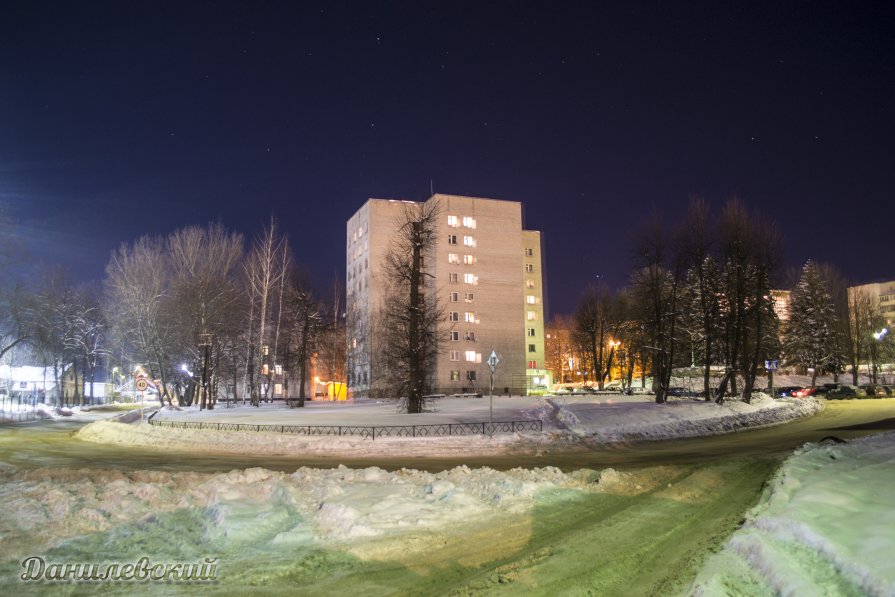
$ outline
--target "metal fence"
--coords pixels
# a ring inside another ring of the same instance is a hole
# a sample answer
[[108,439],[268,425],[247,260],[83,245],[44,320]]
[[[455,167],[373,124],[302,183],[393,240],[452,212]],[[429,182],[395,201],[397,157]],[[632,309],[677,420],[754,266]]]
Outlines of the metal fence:
[[149,419],[150,424],[158,426],[181,429],[203,429],[223,431],[239,431],[272,432],[310,436],[357,436],[374,440],[378,437],[426,437],[480,435],[542,430],[542,422],[537,420],[502,421],[475,423],[454,423],[418,425],[372,426],[350,426],[278,425],[261,424],[221,423],[198,421],[184,421],[154,420],[154,413]]
[[0,424],[4,423],[25,422],[37,420],[37,414],[33,411],[0,411]]

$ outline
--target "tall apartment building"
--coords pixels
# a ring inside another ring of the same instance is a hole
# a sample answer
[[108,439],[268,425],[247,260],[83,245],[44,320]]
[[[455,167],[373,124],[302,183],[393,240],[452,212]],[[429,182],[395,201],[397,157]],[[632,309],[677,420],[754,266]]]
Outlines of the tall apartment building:
[[[443,345],[434,372],[434,393],[451,394],[489,391],[490,371],[486,360],[493,349],[501,359],[494,375],[495,393],[531,394],[546,391],[550,384],[545,366],[542,247],[540,232],[524,230],[520,202],[437,194],[426,202],[438,202],[440,212],[435,232],[435,247],[422,266],[426,272],[425,291],[437,293],[446,314],[440,330]],[[385,299],[383,262],[409,201],[370,199],[347,222],[346,286],[348,321],[348,380],[350,393],[356,397],[376,395],[383,382],[381,368],[377,368],[377,319]]]
[[895,280],[882,282],[872,283],[849,287],[848,289],[850,300],[859,294],[864,294],[870,297],[874,305],[889,327],[895,323]]

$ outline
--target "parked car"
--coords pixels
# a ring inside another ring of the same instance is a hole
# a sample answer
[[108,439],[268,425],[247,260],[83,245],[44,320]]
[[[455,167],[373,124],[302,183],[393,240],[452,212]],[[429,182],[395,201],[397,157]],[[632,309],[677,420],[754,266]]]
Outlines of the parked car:
[[800,398],[806,397],[814,395],[816,389],[811,387],[804,387],[793,391],[792,396]]
[[865,391],[859,387],[851,385],[841,384],[838,389],[828,392],[827,399],[851,399],[865,397],[866,395]]
[[776,398],[781,398],[790,397],[794,394],[792,393],[801,389],[801,386],[782,386],[784,387],[775,388],[774,393]]
[[697,393],[682,387],[669,387],[667,391],[667,396],[678,397],[696,397]]
[[885,387],[877,385],[869,384],[864,385],[860,386],[862,390],[864,390],[867,396],[873,398],[884,397],[887,395]]

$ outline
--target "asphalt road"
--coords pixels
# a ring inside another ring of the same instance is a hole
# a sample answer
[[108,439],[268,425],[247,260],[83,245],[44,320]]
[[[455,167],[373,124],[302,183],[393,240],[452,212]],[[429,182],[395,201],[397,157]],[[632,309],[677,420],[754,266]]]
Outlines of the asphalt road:
[[252,467],[263,467],[274,470],[292,471],[301,466],[330,467],[340,464],[357,467],[376,466],[389,470],[405,467],[438,471],[462,464],[506,469],[514,467],[556,466],[564,470],[583,468],[633,468],[665,464],[684,465],[710,464],[733,457],[753,456],[767,458],[782,458],[804,443],[818,441],[829,435],[847,439],[895,429],[895,399],[830,401],[823,412],[813,417],[770,428],[709,437],[611,445],[593,445],[584,450],[571,453],[549,452],[536,456],[504,456],[473,458],[377,458],[372,441],[370,457],[363,459],[325,459],[318,457],[271,457],[256,455],[224,455],[199,452],[176,452],[163,449],[154,450],[88,443],[76,439],[72,436],[83,423],[62,420],[11,425],[0,427],[0,462],[27,468],[51,466],[102,468],[125,470],[159,470],[213,472]]

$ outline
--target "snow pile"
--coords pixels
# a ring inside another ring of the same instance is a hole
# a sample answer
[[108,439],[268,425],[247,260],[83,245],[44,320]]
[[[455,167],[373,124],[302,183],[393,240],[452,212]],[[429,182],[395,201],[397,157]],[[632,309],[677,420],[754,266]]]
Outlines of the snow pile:
[[847,444],[807,444],[782,466],[760,504],[750,513],[744,526],[733,535],[721,552],[708,560],[691,588],[691,593],[698,595],[734,594],[741,595],[825,595],[856,594],[895,596],[895,485],[892,474],[895,469],[895,432],[855,440]]
[[[473,469],[462,466],[435,474],[406,468],[392,473],[378,468],[352,469],[341,467],[334,469],[300,468],[293,475],[259,468],[212,474],[141,471],[132,472],[50,469],[20,470],[10,467],[0,470],[0,560],[9,562],[26,553],[41,553],[63,545],[73,554],[71,541],[88,541],[92,534],[96,545],[118,557],[127,557],[127,550],[178,550],[182,553],[214,548],[215,553],[235,552],[245,547],[331,545],[351,542],[353,550],[366,539],[379,539],[468,525],[497,516],[519,517],[530,513],[536,503],[607,489],[624,482],[623,476],[607,474],[599,479],[594,471],[580,471],[568,475],[555,468],[518,469],[502,472],[487,468]],[[166,522],[176,516],[179,524]]]
[[[680,400],[656,405],[650,397],[613,395],[544,399],[520,398],[504,399],[494,407],[502,415],[494,420],[541,420],[543,432],[525,432],[438,437],[379,437],[374,440],[355,436],[310,436],[268,431],[224,431],[209,429],[183,429],[151,425],[123,425],[140,419],[138,410],[116,421],[99,421],[83,427],[76,436],[84,441],[170,449],[179,451],[201,449],[222,453],[281,455],[290,456],[364,458],[374,453],[378,456],[422,456],[446,458],[475,455],[537,455],[553,450],[573,451],[590,449],[582,440],[608,442],[664,439],[718,434],[777,424],[818,413],[823,404],[813,399],[774,400],[763,394],[756,394],[751,404],[729,400],[722,405],[696,400]],[[488,403],[479,401],[446,401],[439,412],[416,415],[397,414],[392,406],[362,405],[316,406],[300,413],[271,406],[265,409],[223,409],[211,411],[160,411],[155,419],[259,424],[336,425],[380,425],[407,424],[426,425],[488,420]]]
[[697,400],[680,400],[659,404],[641,399],[637,401],[605,399],[586,402],[566,402],[555,399],[551,400],[557,410],[556,418],[573,433],[594,440],[607,443],[624,441],[653,440],[721,434],[775,425],[815,414],[824,408],[819,401],[812,399],[787,399],[775,400],[764,394],[755,394],[750,405],[740,401],[726,400],[723,405]]
[[490,438],[486,435],[476,435],[433,437],[389,437],[372,440],[356,436],[305,436],[263,431],[230,431],[179,429],[142,424],[130,425],[109,421],[96,421],[77,431],[76,437],[84,441],[148,447],[164,446],[168,450],[191,450],[200,449],[223,453],[326,457],[362,458],[370,455],[385,456],[389,455],[450,457],[460,455],[478,454],[487,455],[537,453],[556,444],[555,435],[532,432],[509,434],[497,434]]

